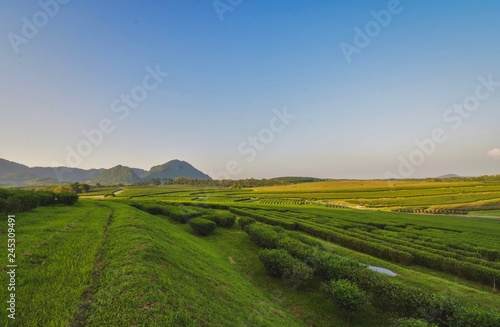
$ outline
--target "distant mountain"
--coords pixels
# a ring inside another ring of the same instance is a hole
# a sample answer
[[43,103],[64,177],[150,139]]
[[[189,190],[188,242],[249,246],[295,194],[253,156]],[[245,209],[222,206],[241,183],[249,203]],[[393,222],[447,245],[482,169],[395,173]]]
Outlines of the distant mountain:
[[166,178],[174,179],[177,177],[198,178],[203,179],[212,179],[208,176],[195,168],[190,164],[184,161],[177,160],[173,160],[169,162],[162,165],[155,166],[150,169],[149,174],[144,177],[144,179],[159,178],[163,179]]
[[209,176],[201,172],[185,161],[173,160],[162,165],[154,166],[148,171],[137,168],[132,168],[120,165],[109,169],[90,169],[86,170],[77,168],[59,167],[55,168],[51,167],[30,167],[3,159],[0,159],[0,183],[10,185],[54,184],[64,182],[78,182],[108,184],[130,184],[142,181],[146,181],[152,178],[161,178],[159,179],[182,177],[192,178],[211,179]]
[[60,179],[67,182],[89,182],[97,178],[103,169],[92,169],[86,170],[77,168],[57,167],[59,168],[45,167],[34,167],[30,169],[30,173],[43,178],[47,180],[52,180],[55,182],[59,181]]
[[452,178],[461,177],[461,176],[454,174],[445,174],[447,175],[443,175],[436,178]]
[[9,184],[25,183],[34,180],[38,178],[36,175],[26,172],[17,172],[19,173],[14,173],[10,174],[2,175],[2,182]]
[[4,159],[0,159],[0,176],[5,175],[19,173],[26,173],[31,169],[27,166],[13,162]]
[[106,169],[102,170],[98,177],[93,181],[101,184],[130,184],[141,181],[141,180],[137,175],[132,168],[122,166],[121,164],[117,166],[110,169]]
[[139,168],[131,168],[138,177],[141,178],[141,179],[146,177],[149,173],[150,172]]

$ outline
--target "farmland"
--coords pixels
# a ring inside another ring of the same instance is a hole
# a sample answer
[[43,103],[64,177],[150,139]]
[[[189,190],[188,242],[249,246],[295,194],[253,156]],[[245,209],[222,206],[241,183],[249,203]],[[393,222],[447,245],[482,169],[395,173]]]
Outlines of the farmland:
[[[500,267],[500,183],[484,182],[371,181],[330,181],[248,189],[184,186],[126,187],[114,196],[83,198],[73,207],[52,206],[40,207],[18,215],[18,240],[19,272],[18,318],[19,326],[62,325],[88,326],[119,325],[176,326],[378,326],[387,326],[397,317],[417,318],[442,326],[494,326],[498,322]],[[377,301],[368,301],[355,315],[335,302],[337,280],[343,280],[341,286],[366,295],[367,299],[384,299],[382,307]],[[388,277],[366,268],[370,265],[391,270],[397,276]],[[110,188],[88,195],[104,195],[117,190]],[[6,234],[1,233],[0,242],[6,244]],[[1,283],[5,284],[8,276],[2,276]]]

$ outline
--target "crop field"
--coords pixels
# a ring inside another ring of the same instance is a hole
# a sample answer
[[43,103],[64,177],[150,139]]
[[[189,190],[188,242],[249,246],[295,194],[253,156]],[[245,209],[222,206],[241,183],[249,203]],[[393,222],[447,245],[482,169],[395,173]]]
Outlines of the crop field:
[[121,192],[122,190],[121,188],[113,187],[109,188],[101,188],[91,189],[90,191],[83,194],[80,196],[87,197],[110,196],[115,193]]
[[[379,181],[332,181],[250,189],[181,186],[127,187],[115,196],[83,198],[72,207],[52,205],[17,214],[17,247],[18,265],[17,326],[340,326],[391,326],[393,320],[399,318],[417,318],[441,326],[497,326],[500,321],[500,209],[494,206],[500,196],[500,186],[492,183],[395,182],[391,184]],[[367,297],[362,308],[354,315],[331,300],[338,280]],[[366,267],[390,270],[395,275],[387,276]],[[1,232],[0,243],[6,244],[7,233]],[[8,274],[2,274],[0,283],[8,284]],[[8,324],[5,315],[0,318],[1,325]],[[2,288],[1,297],[6,298],[6,288]]]
[[500,209],[500,182],[440,182],[412,181],[408,182],[394,181],[334,181],[326,182],[306,183],[272,187],[264,187],[253,189],[224,189],[209,187],[201,188],[170,186],[150,188],[130,188],[117,196],[130,198],[137,197],[155,198],[167,201],[198,201],[219,203],[246,202],[272,206],[293,206],[321,204],[326,205],[395,211],[438,213],[443,210],[475,211]]

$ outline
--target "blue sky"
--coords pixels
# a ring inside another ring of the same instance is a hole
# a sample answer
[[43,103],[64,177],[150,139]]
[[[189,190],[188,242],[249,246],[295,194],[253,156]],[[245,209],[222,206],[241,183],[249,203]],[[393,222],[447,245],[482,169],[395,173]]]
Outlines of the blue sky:
[[[219,1],[217,10],[212,1],[62,1],[51,18],[37,2],[10,1],[3,3],[0,13],[0,157],[32,166],[68,165],[83,168],[108,168],[120,164],[147,169],[175,158],[185,160],[214,177],[224,171],[234,178],[298,175],[335,178],[383,178],[389,173],[403,177],[423,177],[454,173],[462,175],[499,174],[500,122],[500,41],[500,3],[493,1],[326,1]],[[144,95],[124,120],[112,107],[114,101],[140,87],[151,69],[169,73]],[[480,77],[494,81],[482,87],[482,97],[472,111],[463,112],[457,127],[458,112],[443,114],[466,101],[473,104]],[[340,45],[355,46],[356,30],[361,30],[369,40],[369,44],[346,58]],[[104,119],[113,126],[93,144],[82,132],[95,130]],[[270,134],[270,123],[284,107],[294,118]],[[447,136],[422,151],[414,142],[430,139],[437,128]],[[38,30],[27,35],[26,20]],[[42,0],[51,11],[56,0]],[[248,137],[257,137],[258,147],[250,144]],[[372,12],[386,19],[383,24],[377,21]],[[72,150],[80,159],[68,155]],[[247,155],[253,148],[255,156]]]

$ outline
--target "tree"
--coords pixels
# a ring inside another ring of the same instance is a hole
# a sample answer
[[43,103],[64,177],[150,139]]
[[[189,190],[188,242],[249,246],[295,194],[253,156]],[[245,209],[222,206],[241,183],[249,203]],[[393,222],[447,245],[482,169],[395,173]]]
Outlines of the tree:
[[154,185],[156,186],[161,185],[161,179],[159,178],[153,178],[148,180],[149,184]]
[[86,184],[82,184],[78,182],[75,182],[69,185],[69,186],[73,192],[78,194],[81,193],[88,192],[90,189],[90,185]]
[[163,184],[166,185],[172,185],[174,184],[174,180],[170,178],[164,178],[163,180]]

